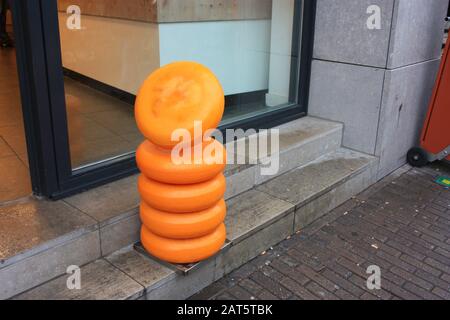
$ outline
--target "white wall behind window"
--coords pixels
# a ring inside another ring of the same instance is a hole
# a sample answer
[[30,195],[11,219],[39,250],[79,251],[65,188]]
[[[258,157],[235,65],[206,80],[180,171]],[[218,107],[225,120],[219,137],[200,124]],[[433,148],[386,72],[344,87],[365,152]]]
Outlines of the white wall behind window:
[[294,0],[273,0],[271,36],[269,90],[266,101],[269,106],[274,106],[289,103],[289,96],[291,77],[296,75],[291,75],[293,26],[294,26],[294,14],[295,5]]
[[66,28],[67,14],[59,13],[63,65],[67,68],[135,95],[146,77],[160,66],[174,61],[185,60],[197,61],[204,64],[213,70],[221,82],[227,95],[263,90],[267,90],[269,85],[270,50],[271,42],[271,20],[228,21],[155,24],[108,18],[86,16],[82,16],[82,30],[70,30]]
[[174,61],[187,60],[199,62],[209,67],[217,75],[223,86],[226,95],[236,94],[262,90],[267,90],[269,86],[269,76],[271,33],[271,20],[249,20],[245,21],[200,22],[190,23],[172,23],[159,25],[160,52],[161,66]]
[[148,75],[160,66],[159,51],[159,38],[158,25],[126,20],[89,16],[82,16],[81,30],[69,30],[66,26],[67,15],[59,12],[59,25],[61,40],[62,59],[64,67],[109,85],[133,94],[137,93],[139,88]]

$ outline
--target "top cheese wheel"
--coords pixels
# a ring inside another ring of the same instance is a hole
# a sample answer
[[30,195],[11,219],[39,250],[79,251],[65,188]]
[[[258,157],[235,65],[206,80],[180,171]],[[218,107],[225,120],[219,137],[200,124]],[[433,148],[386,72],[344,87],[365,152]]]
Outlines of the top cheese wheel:
[[139,91],[136,101],[135,114],[138,127],[144,136],[158,146],[165,148],[172,148],[180,142],[171,140],[173,132],[178,129],[185,129],[190,133],[192,140],[200,137],[194,136],[194,123],[199,120],[202,124],[203,134],[208,130],[217,128],[222,118],[225,104],[224,92],[218,80],[210,70],[201,64],[193,62],[176,62],[158,69],[147,78]]

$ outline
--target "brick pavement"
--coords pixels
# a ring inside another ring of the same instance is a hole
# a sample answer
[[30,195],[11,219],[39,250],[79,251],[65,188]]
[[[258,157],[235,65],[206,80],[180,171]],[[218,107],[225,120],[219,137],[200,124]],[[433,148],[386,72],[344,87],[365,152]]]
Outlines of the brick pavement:
[[[220,300],[319,299],[450,299],[450,194],[449,190],[434,183],[436,176],[443,174],[450,175],[450,166],[443,164],[437,164],[421,169],[402,168],[306,228],[207,288],[191,298]],[[366,284],[368,275],[366,271],[371,264],[381,267],[381,290],[368,290]]]

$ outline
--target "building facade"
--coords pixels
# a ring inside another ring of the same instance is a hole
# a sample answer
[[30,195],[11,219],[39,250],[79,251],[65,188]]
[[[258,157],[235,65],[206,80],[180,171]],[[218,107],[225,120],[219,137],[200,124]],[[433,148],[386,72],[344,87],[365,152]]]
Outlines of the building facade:
[[[187,298],[279,242],[285,239],[405,164],[407,151],[418,143],[440,62],[448,0],[133,0],[126,1],[92,0],[11,1],[15,51],[1,52],[0,79],[10,79],[17,61],[19,82],[6,82],[0,103],[0,165],[17,154],[30,174],[34,196],[8,198],[3,190],[19,184],[18,174],[11,169],[0,170],[4,183],[0,192],[0,286],[0,300],[26,294],[18,298],[110,298],[137,299]],[[140,85],[151,72],[168,63],[180,60],[192,60],[205,64],[216,74],[224,87],[226,104],[225,113],[220,129],[268,129],[276,127],[280,130],[279,173],[268,177],[260,174],[264,158],[250,165],[231,165],[227,168],[228,248],[186,277],[160,264],[142,258],[131,247],[139,241],[139,196],[137,192],[135,150],[143,140],[135,124],[133,104]],[[81,266],[87,280],[86,291],[72,291],[66,289],[66,273],[68,266]],[[6,154],[2,140],[12,147],[21,138],[21,147]],[[11,134],[14,128],[23,126],[25,135]]]
[[[417,144],[440,63],[443,22],[448,1],[331,1],[323,0],[318,3],[309,111],[311,115],[345,123],[344,136],[344,146],[380,157],[378,178],[382,178],[405,163],[406,154],[411,147]],[[381,8],[381,30],[363,28],[359,28],[367,17],[366,9],[374,4]]]

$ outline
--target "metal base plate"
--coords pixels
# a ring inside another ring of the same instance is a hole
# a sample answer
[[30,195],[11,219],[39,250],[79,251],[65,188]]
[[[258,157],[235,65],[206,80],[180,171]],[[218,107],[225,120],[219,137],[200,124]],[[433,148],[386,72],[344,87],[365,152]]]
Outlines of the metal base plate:
[[223,253],[231,247],[231,241],[227,240],[219,252],[214,256],[206,260],[197,263],[189,264],[175,264],[163,261],[153,256],[149,253],[146,250],[143,246],[141,242],[135,244],[134,249],[139,253],[145,257],[153,261],[163,265],[172,270],[182,275],[186,276],[198,269],[203,265],[212,259],[220,253]]

